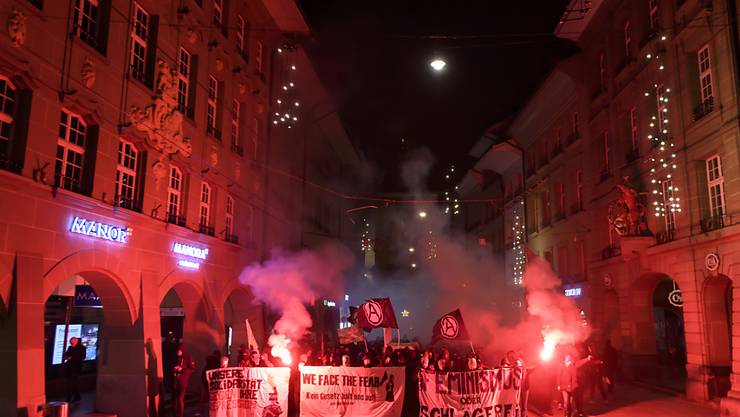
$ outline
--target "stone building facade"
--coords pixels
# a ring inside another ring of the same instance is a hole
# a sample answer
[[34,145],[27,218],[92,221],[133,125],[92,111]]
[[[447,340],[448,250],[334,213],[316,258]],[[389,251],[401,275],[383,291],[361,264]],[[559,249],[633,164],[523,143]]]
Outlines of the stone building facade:
[[[501,132],[494,143],[515,142],[522,152],[508,152],[509,162],[500,165],[506,205],[525,203],[527,246],[547,260],[563,280],[565,294],[574,297],[593,329],[592,339],[600,346],[608,339],[623,353],[623,376],[682,390],[690,400],[717,402],[725,415],[738,415],[740,357],[735,343],[738,339],[738,237],[736,205],[740,127],[737,102],[740,80],[737,5],[732,1],[607,0],[590,2],[590,9],[578,7],[583,2],[572,1],[554,34],[574,41],[581,51],[556,65],[506,130]],[[503,229],[511,252],[514,218],[506,211]],[[487,152],[504,155],[502,149],[492,146]],[[511,169],[523,159],[524,169]]]
[[[162,331],[174,316],[186,348],[195,357],[199,376],[205,356],[216,349],[236,354],[235,347],[247,341],[246,318],[262,346],[269,328],[269,314],[237,278],[244,267],[267,258],[274,247],[299,248],[303,213],[313,210],[313,202],[297,207],[298,214],[274,203],[275,196],[296,195],[306,174],[295,183],[280,184],[270,176],[283,175],[270,168],[289,156],[269,149],[270,139],[289,128],[271,118],[286,65],[277,55],[300,53],[299,37],[309,31],[294,1],[179,0],[166,2],[151,0],[4,0],[0,2],[5,31],[0,36],[0,225],[0,332],[2,340],[0,415],[33,415],[53,397],[54,377],[61,375],[52,354],[59,324],[64,324],[64,305],[73,319],[96,324],[90,337],[97,357],[86,369],[95,369],[95,410],[124,416],[146,416],[148,405],[157,403],[163,375]],[[73,308],[71,298],[80,298],[80,285],[92,286],[103,309]],[[319,82],[309,61],[304,59],[297,70],[304,79]],[[345,135],[335,139],[349,150],[348,165],[358,160]],[[294,120],[296,136],[315,128]],[[341,163],[316,151],[326,164]],[[294,100],[310,94],[296,89]],[[311,93],[323,91],[321,85],[311,85]],[[292,221],[270,223],[269,216]],[[197,375],[190,386],[201,389]]]

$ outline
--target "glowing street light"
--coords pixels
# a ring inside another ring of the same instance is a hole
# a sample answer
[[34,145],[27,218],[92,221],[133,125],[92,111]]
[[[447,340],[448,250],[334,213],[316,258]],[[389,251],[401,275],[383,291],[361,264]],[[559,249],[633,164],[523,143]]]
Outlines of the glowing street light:
[[424,218],[428,215],[427,214],[425,211],[420,211],[418,214],[418,215],[420,218]]
[[407,250],[412,253],[413,253],[415,249],[412,247],[411,247]]
[[438,58],[431,61],[430,66],[436,71],[442,71],[446,66],[446,62],[443,60]]

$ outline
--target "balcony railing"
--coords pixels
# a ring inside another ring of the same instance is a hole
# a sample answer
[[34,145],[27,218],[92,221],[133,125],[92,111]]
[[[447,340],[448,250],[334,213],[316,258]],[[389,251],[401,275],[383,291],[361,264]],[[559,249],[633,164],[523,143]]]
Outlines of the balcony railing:
[[239,240],[238,236],[233,233],[226,232],[225,235],[224,240],[228,242],[233,243],[238,245],[239,244]]
[[115,195],[115,206],[119,207],[138,212],[142,212],[142,203],[137,198],[129,197],[119,195]]
[[91,190],[81,182],[81,179],[69,177],[64,176],[59,174],[55,174],[55,180],[54,185],[59,188],[60,188],[80,194],[89,196],[91,194]]
[[700,224],[702,232],[707,233],[711,231],[720,229],[725,226],[725,215],[714,215],[709,217],[708,217],[701,220]]
[[220,141],[222,136],[221,135],[221,131],[211,126],[207,126],[206,133],[213,136],[216,139]]
[[215,234],[215,229],[213,225],[206,225],[201,223],[200,225],[199,223],[199,233],[205,234],[210,236],[214,236]]
[[182,114],[186,116],[188,118],[192,120],[194,119],[194,113],[193,109],[188,107],[187,105],[182,103],[178,103],[178,111]]
[[174,224],[179,226],[186,227],[186,217],[183,215],[181,215],[173,213],[167,213],[166,218],[167,222],[171,224]]
[[241,156],[243,156],[244,150],[242,145],[240,144],[232,143],[231,146],[231,150],[235,153]]
[[697,121],[713,111],[713,97],[710,97],[693,109],[693,117],[694,121]]
[[657,233],[656,236],[656,244],[662,244],[670,242],[674,240],[675,238],[675,230],[665,230],[667,231],[662,231]]

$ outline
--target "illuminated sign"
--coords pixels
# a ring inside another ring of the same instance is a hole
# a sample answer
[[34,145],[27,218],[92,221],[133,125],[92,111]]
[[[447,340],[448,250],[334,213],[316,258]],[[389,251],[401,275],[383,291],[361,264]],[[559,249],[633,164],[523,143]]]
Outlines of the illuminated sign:
[[75,285],[75,294],[73,302],[74,307],[102,307],[102,305],[99,297],[92,286],[88,285]]
[[574,288],[569,288],[564,290],[564,293],[566,297],[580,297],[582,293],[582,288],[580,287],[576,287]]
[[177,260],[178,266],[190,269],[198,270],[200,267],[201,261],[206,260],[209,250],[206,248],[200,248],[185,244],[175,243],[172,248],[173,253],[184,256],[189,258],[181,258]]
[[105,240],[113,241],[121,243],[126,243],[127,239],[131,234],[131,229],[97,222],[78,217],[74,217],[70,227],[70,232],[98,238]]
[[208,252],[208,248],[199,248],[185,244],[175,243],[172,249],[174,253],[204,260],[207,258]]

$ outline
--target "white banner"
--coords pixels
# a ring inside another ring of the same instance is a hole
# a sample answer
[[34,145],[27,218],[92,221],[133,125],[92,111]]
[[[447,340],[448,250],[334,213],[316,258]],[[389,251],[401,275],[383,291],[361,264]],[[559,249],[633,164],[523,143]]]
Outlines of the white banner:
[[288,413],[288,406],[287,402],[290,373],[290,368],[285,367],[263,368],[254,368],[232,367],[211,370],[207,372],[209,396],[209,417],[286,417]]
[[328,417],[351,416],[376,417],[400,417],[402,410],[405,385],[405,371],[403,367],[381,367],[371,368],[349,367],[305,366],[301,370],[300,415],[310,417]]
[[419,372],[419,383],[420,417],[440,417],[444,416],[467,417],[521,417],[520,402],[521,389],[524,369],[520,367],[503,367],[501,368],[463,372],[439,372],[423,370]]

